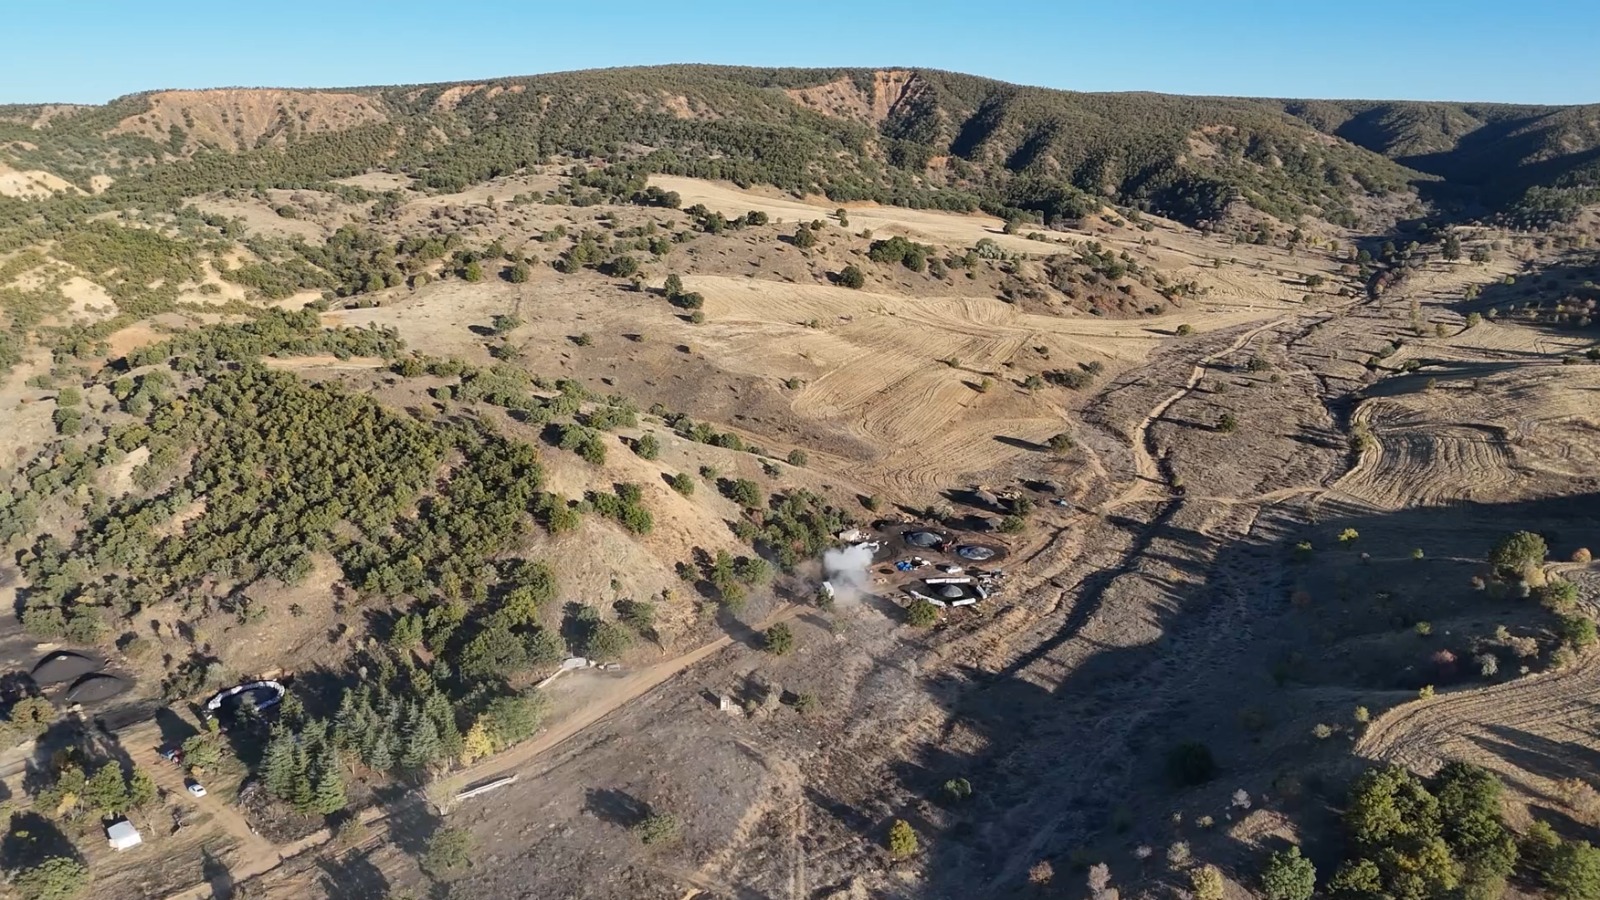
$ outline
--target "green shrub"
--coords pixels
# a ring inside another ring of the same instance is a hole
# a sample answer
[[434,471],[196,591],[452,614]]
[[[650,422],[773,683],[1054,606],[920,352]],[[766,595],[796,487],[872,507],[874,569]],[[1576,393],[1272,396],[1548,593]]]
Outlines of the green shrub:
[[70,900],[80,895],[88,886],[92,877],[86,866],[74,859],[63,856],[53,856],[17,870],[12,877],[12,885],[23,900]]
[[916,832],[908,822],[902,819],[896,819],[892,824],[888,833],[887,846],[890,855],[897,859],[904,859],[916,854],[919,849],[919,841]]
[[915,627],[923,628],[933,626],[939,619],[940,608],[935,604],[927,600],[918,598],[912,601],[906,609],[906,617],[907,623]]
[[726,485],[724,492],[727,497],[747,509],[757,509],[763,504],[763,495],[760,487],[756,482],[746,479],[736,479]]
[[642,844],[651,845],[668,843],[677,839],[681,831],[681,824],[677,818],[669,814],[651,812],[634,825],[632,830]]
[[766,630],[763,635],[763,649],[776,656],[786,656],[795,649],[796,641],[793,631],[787,623],[779,622]]
[[1574,647],[1580,649],[1587,648],[1596,642],[1596,623],[1585,615],[1567,615],[1561,617],[1558,630],[1560,637]]
[[1310,900],[1315,890],[1316,872],[1310,860],[1302,856],[1299,846],[1293,844],[1286,850],[1273,852],[1261,876],[1262,895],[1268,900]]
[[1488,561],[1500,574],[1510,577],[1517,577],[1533,567],[1543,563],[1548,554],[1548,548],[1544,540],[1540,535],[1526,531],[1517,531],[1503,538],[1491,551]]
[[1215,776],[1216,765],[1210,749],[1205,744],[1195,741],[1186,741],[1172,748],[1167,757],[1166,767],[1169,778],[1180,786],[1188,787],[1205,783]]
[[470,831],[462,827],[446,826],[438,829],[427,841],[425,850],[419,862],[423,870],[434,878],[444,878],[463,872],[472,865],[472,853],[475,847],[475,841]]

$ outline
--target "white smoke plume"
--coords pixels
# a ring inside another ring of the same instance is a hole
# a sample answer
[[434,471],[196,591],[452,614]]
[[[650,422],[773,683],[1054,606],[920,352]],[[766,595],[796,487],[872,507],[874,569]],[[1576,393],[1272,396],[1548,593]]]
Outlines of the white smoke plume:
[[837,602],[854,603],[867,593],[870,582],[869,569],[873,560],[873,551],[866,546],[854,546],[838,549],[831,549],[825,552],[823,559],[824,576],[832,588]]

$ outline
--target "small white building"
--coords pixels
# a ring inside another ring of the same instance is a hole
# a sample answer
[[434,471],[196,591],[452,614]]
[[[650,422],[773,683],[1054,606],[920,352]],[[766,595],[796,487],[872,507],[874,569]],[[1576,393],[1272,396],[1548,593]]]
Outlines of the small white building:
[[109,826],[107,830],[107,836],[111,847],[119,851],[129,849],[142,843],[142,836],[130,821],[122,819]]

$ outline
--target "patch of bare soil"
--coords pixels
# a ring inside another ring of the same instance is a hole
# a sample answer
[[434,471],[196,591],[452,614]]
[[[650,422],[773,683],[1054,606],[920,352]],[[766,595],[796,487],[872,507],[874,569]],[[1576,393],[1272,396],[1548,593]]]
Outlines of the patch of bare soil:
[[188,152],[208,144],[243,150],[266,145],[282,145],[293,135],[337,131],[363,124],[386,121],[385,115],[374,99],[351,93],[270,89],[161,90],[148,95],[149,109],[124,119],[111,129],[112,134],[137,134],[166,145],[175,127],[183,136],[183,151]]
[[880,70],[873,73],[871,88],[864,90],[848,77],[812,87],[789,89],[784,93],[801,105],[827,115],[878,125],[915,100],[927,90],[914,73],[903,70]]
[[59,192],[82,193],[80,189],[56,175],[40,170],[15,170],[0,162],[0,196],[4,196],[25,199],[43,199]]

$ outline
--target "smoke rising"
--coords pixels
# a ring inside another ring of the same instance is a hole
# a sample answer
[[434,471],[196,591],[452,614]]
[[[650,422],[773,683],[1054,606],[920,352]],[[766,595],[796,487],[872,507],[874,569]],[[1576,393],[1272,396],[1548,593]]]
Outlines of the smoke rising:
[[868,591],[870,566],[873,560],[873,551],[863,546],[854,546],[840,549],[831,549],[825,552],[823,559],[824,576],[833,588],[836,602],[852,603],[858,600]]

